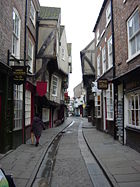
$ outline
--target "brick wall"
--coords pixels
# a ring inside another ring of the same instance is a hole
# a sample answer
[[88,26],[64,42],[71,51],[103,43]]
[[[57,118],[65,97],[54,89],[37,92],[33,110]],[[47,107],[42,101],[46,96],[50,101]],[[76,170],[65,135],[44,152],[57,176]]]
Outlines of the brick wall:
[[140,12],[140,1],[138,0],[133,0],[135,1],[129,0],[127,0],[126,3],[123,3],[123,0],[113,0],[114,21],[115,42],[115,56],[116,72],[116,76],[119,76],[124,73],[131,70],[136,67],[139,63],[140,56],[138,56],[130,61],[129,62],[125,62],[128,60],[128,50],[127,25],[127,21],[128,19],[136,9],[138,7]]
[[[107,27],[106,24],[106,10],[108,6],[108,5],[110,2],[110,0],[108,0],[105,6],[101,16],[98,24],[95,31],[95,36],[96,38],[97,36],[97,32],[99,28],[99,35],[101,36],[99,44],[96,47],[96,51],[95,60],[96,64],[95,62],[96,66],[95,65],[96,73],[97,75],[97,56],[100,55],[100,59],[101,71],[101,75],[102,73],[102,50],[105,46],[106,49],[106,61],[108,61],[107,57],[108,58],[107,54],[108,54],[107,42],[110,37],[112,34],[111,20],[110,22]],[[95,37],[95,41],[97,41],[97,40]],[[108,68],[107,66],[106,68]],[[96,42],[95,43],[96,45]]]
[[7,1],[0,0],[0,18],[1,16],[0,23],[0,41],[1,39],[0,46],[0,59],[2,62],[7,63],[7,50],[9,49],[11,52],[12,44],[12,35],[13,23],[12,19],[13,15],[13,7],[15,7],[19,13],[20,14],[21,24],[21,46],[20,50],[21,58],[23,58],[24,40],[24,13],[25,11],[24,6],[25,8],[24,2],[26,1],[6,0]]

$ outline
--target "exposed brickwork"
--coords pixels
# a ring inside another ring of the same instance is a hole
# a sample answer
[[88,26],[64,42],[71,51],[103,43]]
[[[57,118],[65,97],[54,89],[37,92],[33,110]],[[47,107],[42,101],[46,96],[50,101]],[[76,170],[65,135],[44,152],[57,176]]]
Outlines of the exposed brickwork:
[[[95,62],[96,65],[95,70],[97,71],[97,57],[100,53],[100,58],[101,72],[102,75],[102,50],[105,46],[106,50],[106,61],[108,60],[107,57],[108,59],[107,53],[108,55],[108,51],[107,42],[108,40],[112,34],[111,20],[110,22],[106,27],[106,10],[110,1],[109,0],[106,4],[106,6],[105,6],[103,11],[99,22],[96,28],[95,33],[95,41],[97,41],[97,32],[99,28],[100,41],[98,45],[96,47],[96,55],[95,60],[96,64]],[[107,65],[106,68],[108,68]],[[97,76],[97,72],[96,73]]]
[[6,1],[1,0],[0,3],[0,18],[1,16],[0,23],[0,41],[1,39],[0,46],[0,60],[5,63],[7,63],[7,54],[8,48],[11,52],[12,44],[12,35],[13,23],[12,19],[13,15],[13,7],[16,8],[20,16],[21,22],[21,46],[20,50],[21,58],[23,58],[24,39],[24,15],[25,11],[24,7],[25,7],[24,3],[25,1],[8,0]]
[[128,60],[128,46],[127,27],[127,21],[134,11],[138,8],[140,13],[140,1],[138,0],[133,1],[129,0],[126,1],[126,3],[123,3],[123,0],[114,0],[113,3],[114,21],[115,42],[115,56],[116,72],[116,76],[120,76],[122,74],[126,73],[126,72],[131,70],[137,66],[138,65],[139,65],[140,56],[138,56],[130,61],[129,62],[125,62]]

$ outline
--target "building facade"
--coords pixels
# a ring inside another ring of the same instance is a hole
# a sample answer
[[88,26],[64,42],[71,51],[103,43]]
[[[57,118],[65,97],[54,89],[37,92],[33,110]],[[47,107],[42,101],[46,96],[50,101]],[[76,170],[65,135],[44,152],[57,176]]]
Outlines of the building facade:
[[[115,5],[113,9],[114,15],[114,35],[115,57],[115,78],[114,82],[116,86],[116,117],[117,137],[122,143],[126,144],[139,151],[140,151],[140,143],[139,139],[140,135],[140,111],[139,113],[140,105],[140,83],[139,79],[140,69],[140,5],[138,0],[134,1],[130,1],[126,0],[127,1],[114,1]],[[120,15],[121,19],[118,19]]]
[[95,92],[95,100],[98,101],[94,103],[96,107],[97,103],[99,104],[99,110],[95,114],[96,123],[97,129],[103,130],[103,131],[107,132],[112,135],[115,136],[114,115],[114,85],[113,80],[115,75],[114,74],[114,62],[115,64],[113,57],[113,44],[112,46],[114,34],[113,33],[113,24],[112,4],[113,6],[112,1],[108,0],[104,1],[97,20],[93,30],[95,34],[95,60],[96,78],[96,82],[100,82],[106,80],[108,81],[107,86],[104,90],[102,87],[101,92]]
[[[40,19],[39,15],[41,15],[39,0],[20,1],[14,0],[5,2],[1,0],[0,5],[1,10],[0,33],[1,40],[0,47],[0,152],[5,152],[12,148],[16,148],[19,144],[26,143],[26,140],[30,138],[30,131],[33,117],[35,113],[39,112],[45,124],[52,127],[56,120],[60,120],[58,117],[61,116],[61,123],[65,117],[66,105],[64,95],[66,91],[67,93],[69,72],[71,69],[71,46],[69,43],[69,54],[68,51],[68,45],[66,41],[65,27],[60,25],[60,8],[58,14],[58,20],[54,19],[53,22],[50,18],[50,26],[48,26],[46,30],[46,20]],[[50,44],[45,53],[46,57],[42,56],[46,48],[46,44]],[[46,35],[52,32],[47,39],[47,35],[42,36],[45,27]],[[45,43],[45,48],[40,42]],[[55,25],[53,28],[52,26],[55,21]],[[41,40],[40,37],[46,37]],[[64,49],[60,49],[62,46]]]
[[94,80],[95,82],[95,40],[93,40],[80,52],[81,62],[82,72],[83,86],[86,92],[86,115],[89,116],[93,123],[94,123],[94,96],[92,92],[92,84]]

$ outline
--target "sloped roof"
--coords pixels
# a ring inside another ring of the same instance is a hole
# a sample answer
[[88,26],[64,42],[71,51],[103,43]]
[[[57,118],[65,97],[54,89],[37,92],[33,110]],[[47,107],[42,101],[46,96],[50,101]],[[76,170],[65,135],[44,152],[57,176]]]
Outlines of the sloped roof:
[[59,19],[61,11],[61,8],[51,7],[45,7],[41,6],[40,9],[40,13],[39,17],[42,19],[57,20]]

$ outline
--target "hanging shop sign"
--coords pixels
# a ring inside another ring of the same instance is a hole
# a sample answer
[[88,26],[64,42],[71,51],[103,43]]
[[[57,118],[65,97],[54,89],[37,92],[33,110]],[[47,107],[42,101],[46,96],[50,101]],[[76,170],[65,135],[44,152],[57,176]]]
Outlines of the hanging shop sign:
[[26,66],[12,66],[13,76],[13,80],[14,84],[19,85],[23,84],[25,82],[26,78]]
[[47,93],[47,82],[37,81],[36,90],[38,94],[38,95],[42,97],[43,96]]
[[100,89],[104,90],[108,89],[108,80],[106,79],[101,79],[97,81],[97,88]]

